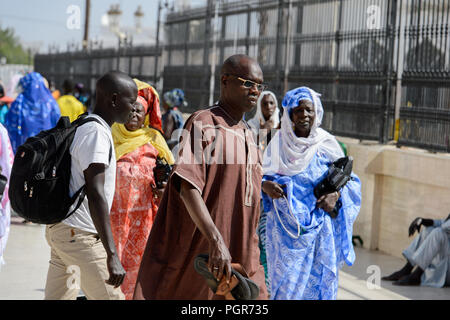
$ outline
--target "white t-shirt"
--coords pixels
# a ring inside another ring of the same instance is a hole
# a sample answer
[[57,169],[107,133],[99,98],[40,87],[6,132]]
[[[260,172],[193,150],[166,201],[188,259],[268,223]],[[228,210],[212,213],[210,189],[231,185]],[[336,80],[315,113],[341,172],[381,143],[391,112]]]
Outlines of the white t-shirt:
[[[84,124],[77,128],[73,141],[70,147],[70,153],[72,157],[71,164],[71,174],[69,190],[71,196],[85,184],[84,171],[93,163],[105,164],[105,182],[104,189],[105,195],[108,205],[108,213],[110,212],[113,200],[115,189],[116,167],[116,161],[113,141],[109,125],[99,116],[92,114],[87,117],[94,117],[100,120],[102,124],[92,121]],[[97,231],[92,220],[89,210],[88,200],[86,195],[80,207],[70,216],[62,222],[65,224],[88,232],[97,233]],[[74,209],[78,201],[77,199],[70,210]],[[109,160],[110,154],[111,149],[111,160]]]

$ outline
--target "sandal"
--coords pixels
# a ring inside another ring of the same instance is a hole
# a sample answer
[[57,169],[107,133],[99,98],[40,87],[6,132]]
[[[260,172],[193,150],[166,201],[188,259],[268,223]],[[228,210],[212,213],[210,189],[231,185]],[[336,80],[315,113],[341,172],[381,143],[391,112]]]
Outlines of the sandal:
[[255,300],[259,295],[259,288],[257,284],[248,278],[248,276],[243,267],[237,263],[232,263],[232,275],[230,283],[227,285],[225,274],[219,282],[209,270],[207,265],[209,257],[209,254],[199,254],[194,261],[194,269],[205,279],[208,286],[215,294],[224,296],[228,300]]

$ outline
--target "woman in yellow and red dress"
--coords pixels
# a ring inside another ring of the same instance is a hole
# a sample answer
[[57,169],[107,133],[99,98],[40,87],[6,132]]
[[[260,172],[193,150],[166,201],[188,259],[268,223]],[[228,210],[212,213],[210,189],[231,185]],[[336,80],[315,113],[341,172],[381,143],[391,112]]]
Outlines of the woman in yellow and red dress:
[[141,260],[152,225],[156,215],[163,188],[160,181],[155,180],[154,169],[158,163],[164,163],[170,166],[174,164],[174,158],[161,133],[161,118],[158,95],[154,88],[145,83],[135,80],[139,90],[136,105],[136,113],[130,121],[124,125],[115,123],[112,127],[112,135],[114,140],[117,163],[116,178],[116,189],[110,217],[112,230],[116,246],[121,262],[127,273],[121,288],[127,299],[132,298]]

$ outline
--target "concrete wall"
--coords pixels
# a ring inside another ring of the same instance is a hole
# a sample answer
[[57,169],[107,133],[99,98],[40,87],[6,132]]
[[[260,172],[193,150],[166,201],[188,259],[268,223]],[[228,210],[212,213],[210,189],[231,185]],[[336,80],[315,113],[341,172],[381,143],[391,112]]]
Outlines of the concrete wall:
[[403,249],[408,246],[412,239],[408,237],[408,228],[413,219],[418,216],[436,219],[446,218],[450,211],[450,154],[433,154],[423,150],[411,148],[397,148],[391,145],[365,144],[353,139],[336,137],[341,141],[347,144],[349,154],[354,157],[354,171],[360,178],[362,182],[362,205],[360,213],[354,224],[354,235],[360,235],[364,242],[364,247],[379,250],[392,255],[400,257]]

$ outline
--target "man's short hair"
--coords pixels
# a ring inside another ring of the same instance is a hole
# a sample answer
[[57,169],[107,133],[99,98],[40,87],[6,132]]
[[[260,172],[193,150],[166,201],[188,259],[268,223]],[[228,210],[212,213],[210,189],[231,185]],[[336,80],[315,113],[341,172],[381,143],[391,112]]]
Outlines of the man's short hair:
[[246,71],[244,71],[245,66],[243,66],[242,61],[245,60],[256,62],[254,59],[244,54],[237,54],[229,57],[225,60],[222,66],[221,71],[221,75],[228,74],[240,74]]
[[135,84],[132,78],[127,74],[120,71],[110,71],[104,75],[97,81],[96,86],[96,91],[99,93],[104,93],[108,92],[112,94],[113,93],[120,93],[124,87],[124,84]]

